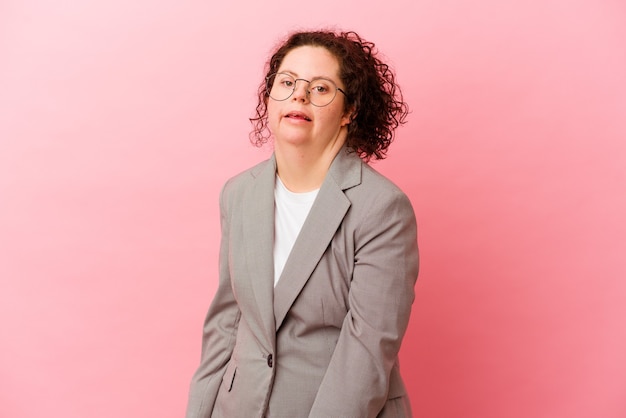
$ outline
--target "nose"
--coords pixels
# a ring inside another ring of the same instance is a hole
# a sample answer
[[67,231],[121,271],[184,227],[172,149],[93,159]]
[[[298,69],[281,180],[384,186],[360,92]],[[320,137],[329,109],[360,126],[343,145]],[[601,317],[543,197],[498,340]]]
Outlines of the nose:
[[308,90],[309,83],[306,80],[300,79],[296,79],[294,89],[292,96],[293,101],[300,101],[307,102],[309,93]]

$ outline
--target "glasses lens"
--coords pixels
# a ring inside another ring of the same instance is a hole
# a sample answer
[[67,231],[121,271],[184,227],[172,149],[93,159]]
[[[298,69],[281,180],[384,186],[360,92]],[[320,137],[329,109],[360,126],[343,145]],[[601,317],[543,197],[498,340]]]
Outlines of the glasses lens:
[[277,73],[268,77],[267,82],[267,89],[269,96],[273,99],[278,101],[282,101],[288,99],[294,91],[295,85],[295,79],[288,74],[282,73]]
[[331,103],[335,97],[337,91],[337,87],[333,81],[326,79],[322,78],[318,78],[311,81],[309,85],[309,99],[312,104],[319,107],[325,106]]
[[[338,89],[335,83],[331,80],[323,78],[317,78],[308,83],[307,89],[307,93],[310,103],[321,108],[331,103],[335,98]],[[268,94],[273,100],[280,101],[287,100],[293,93],[296,87],[297,79],[286,73],[276,73],[268,76],[266,87]],[[306,80],[301,80],[301,82],[306,82]]]

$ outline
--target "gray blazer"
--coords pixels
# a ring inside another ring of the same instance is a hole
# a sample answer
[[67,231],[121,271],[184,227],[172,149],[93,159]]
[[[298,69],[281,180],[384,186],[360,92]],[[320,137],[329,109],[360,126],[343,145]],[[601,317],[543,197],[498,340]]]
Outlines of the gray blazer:
[[338,154],[332,164],[275,288],[273,276],[274,192],[276,166],[274,157],[229,180],[224,187],[220,199],[222,234],[219,268],[219,286],[204,323],[201,363],[192,380],[186,418],[222,417],[227,418],[326,418],[411,417],[410,406],[399,370],[398,351],[408,323],[418,271],[418,255],[414,212],[406,195],[388,180],[344,148]]

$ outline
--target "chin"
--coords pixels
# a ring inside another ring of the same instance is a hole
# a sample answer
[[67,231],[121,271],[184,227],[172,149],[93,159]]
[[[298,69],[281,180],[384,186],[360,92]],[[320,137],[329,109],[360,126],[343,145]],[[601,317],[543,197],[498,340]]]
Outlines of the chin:
[[309,142],[309,137],[301,134],[292,133],[288,133],[290,134],[274,135],[274,143],[283,143],[286,145],[292,145],[296,146],[305,144],[305,143]]

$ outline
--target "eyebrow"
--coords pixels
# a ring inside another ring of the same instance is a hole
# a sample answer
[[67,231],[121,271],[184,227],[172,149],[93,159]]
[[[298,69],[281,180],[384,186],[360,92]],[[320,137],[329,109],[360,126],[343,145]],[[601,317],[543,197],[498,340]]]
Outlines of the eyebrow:
[[[312,77],[311,80],[320,79],[327,79],[332,81],[336,84],[339,83],[332,78],[333,77],[327,76],[314,76],[316,77]],[[280,71],[277,72],[281,73],[287,73],[291,75],[295,78],[296,78],[300,77],[294,72],[290,70],[284,70]]]

